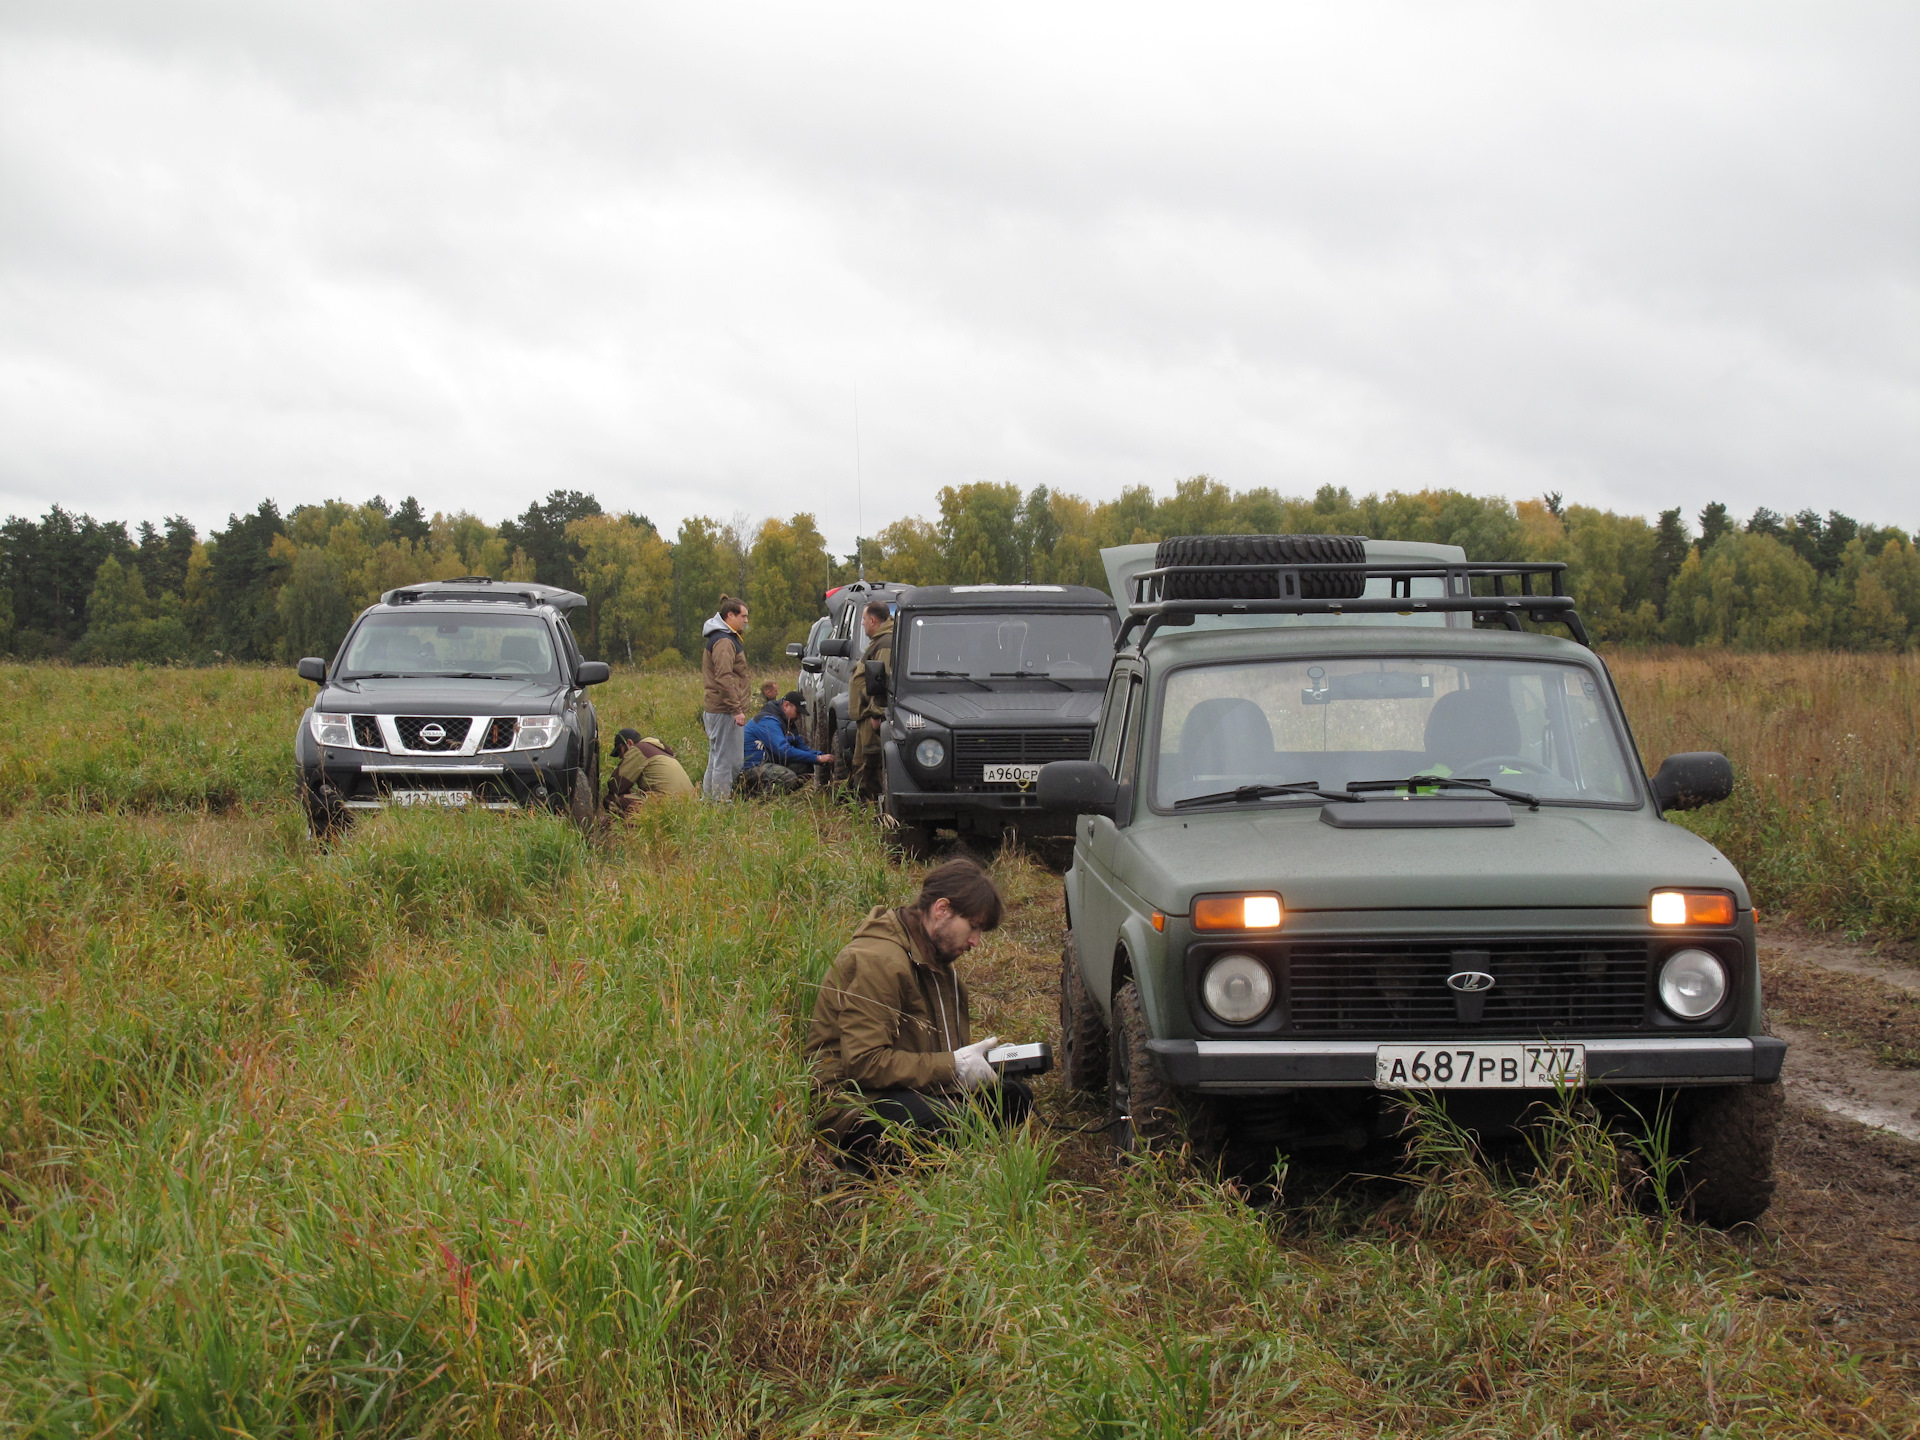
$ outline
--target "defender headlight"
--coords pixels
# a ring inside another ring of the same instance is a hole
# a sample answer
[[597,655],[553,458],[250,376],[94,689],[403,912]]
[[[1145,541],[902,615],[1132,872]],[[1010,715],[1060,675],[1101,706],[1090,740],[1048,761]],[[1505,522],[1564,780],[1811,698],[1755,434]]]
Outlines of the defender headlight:
[[1704,950],[1689,948],[1674,953],[1662,964],[1658,988],[1660,1000],[1667,1010],[1680,1019],[1697,1020],[1713,1013],[1725,999],[1728,988],[1728,977],[1724,963],[1716,956]]
[[922,768],[930,770],[939,768],[943,764],[946,757],[945,747],[942,741],[931,737],[920,741],[915,747],[913,753],[916,764]]
[[340,748],[356,748],[351,715],[324,715],[316,712],[310,716],[310,731],[316,742],[322,746]]
[[1251,956],[1236,953],[1223,956],[1209,963],[1202,981],[1202,998],[1207,1008],[1215,1017],[1228,1024],[1243,1025],[1259,1019],[1270,1007],[1274,993],[1273,979],[1266,967]]
[[519,716],[513,748],[517,750],[532,750],[545,748],[556,741],[559,736],[561,727],[560,717],[553,715]]

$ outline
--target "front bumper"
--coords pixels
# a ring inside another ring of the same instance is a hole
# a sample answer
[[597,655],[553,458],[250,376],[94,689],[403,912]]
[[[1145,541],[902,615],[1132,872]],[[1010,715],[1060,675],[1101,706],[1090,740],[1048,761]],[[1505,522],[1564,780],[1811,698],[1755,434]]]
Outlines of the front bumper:
[[342,762],[336,751],[321,765],[302,765],[302,781],[310,793],[345,811],[385,810],[398,794],[409,797],[428,792],[466,792],[473,808],[512,810],[559,803],[569,794],[570,771],[565,767],[535,760],[542,752],[527,752],[513,758],[441,759],[415,756],[368,756],[364,762]]
[[[1149,1040],[1148,1044],[1175,1087],[1210,1092],[1269,1093],[1305,1088],[1374,1088],[1376,1042],[1368,1041],[1230,1040]],[[1710,1038],[1662,1037],[1583,1040],[1557,1036],[1554,1043],[1585,1045],[1588,1084],[1611,1087],[1773,1083],[1779,1079],[1787,1043],[1771,1037]]]
[[915,775],[899,754],[897,742],[888,741],[885,750],[888,779],[888,806],[902,823],[931,828],[988,828],[997,831],[1010,827],[1032,837],[1066,837],[1074,834],[1075,815],[1042,807],[1034,789],[1013,787],[991,789],[921,788],[925,782]]

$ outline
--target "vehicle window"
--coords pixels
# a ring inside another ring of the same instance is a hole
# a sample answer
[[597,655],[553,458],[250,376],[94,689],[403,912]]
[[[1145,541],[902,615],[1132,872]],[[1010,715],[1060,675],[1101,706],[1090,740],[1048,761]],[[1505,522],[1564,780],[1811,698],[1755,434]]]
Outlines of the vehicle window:
[[1130,677],[1126,672],[1116,672],[1111,681],[1103,703],[1102,722],[1095,749],[1094,759],[1107,767],[1110,773],[1115,773],[1121,741],[1128,716],[1127,712],[1132,698],[1132,691],[1129,685]]
[[1145,728],[1144,707],[1142,703],[1143,685],[1139,675],[1129,677],[1126,722],[1124,728],[1118,768],[1113,771],[1116,779],[1123,783],[1131,782],[1136,773],[1140,748],[1140,738]]
[[819,645],[831,628],[831,621],[825,617],[820,617],[810,628],[805,644],[803,653],[809,657],[818,655]]
[[1160,806],[1245,785],[1310,781],[1331,790],[1359,780],[1397,780],[1420,774],[1478,778],[1536,795],[1545,803],[1639,804],[1624,738],[1594,674],[1583,666],[1542,661],[1398,657],[1389,659],[1340,658],[1193,667],[1174,672],[1167,678],[1159,725],[1155,803]]
[[908,677],[962,676],[975,679],[1002,678],[1105,679],[1112,662],[1114,629],[1105,615],[1089,612],[1002,614],[963,612],[950,614],[922,614],[913,616],[907,639],[905,664]]
[[471,615],[400,613],[368,615],[353,634],[339,678],[350,679],[380,675],[497,677],[502,678],[552,678],[556,669],[555,648],[546,622],[535,615],[478,613]]

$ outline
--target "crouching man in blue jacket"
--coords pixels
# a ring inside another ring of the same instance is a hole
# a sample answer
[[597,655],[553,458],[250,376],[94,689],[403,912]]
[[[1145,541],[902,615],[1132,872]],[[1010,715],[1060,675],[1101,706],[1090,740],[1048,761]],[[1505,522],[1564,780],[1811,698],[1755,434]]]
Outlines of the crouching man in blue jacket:
[[742,794],[787,794],[801,789],[811,768],[831,761],[831,757],[813,750],[801,742],[796,726],[803,702],[803,696],[796,689],[777,700],[768,699],[757,716],[747,724],[744,734],[745,763],[737,786]]

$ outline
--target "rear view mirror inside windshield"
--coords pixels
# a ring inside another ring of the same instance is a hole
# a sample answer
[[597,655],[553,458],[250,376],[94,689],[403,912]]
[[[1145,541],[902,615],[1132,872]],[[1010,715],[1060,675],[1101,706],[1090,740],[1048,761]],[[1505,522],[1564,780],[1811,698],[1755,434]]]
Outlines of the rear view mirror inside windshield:
[[1399,671],[1369,671],[1329,676],[1313,673],[1321,668],[1316,666],[1308,673],[1312,684],[1301,692],[1302,703],[1308,705],[1325,705],[1337,700],[1433,699],[1433,678],[1430,674]]

